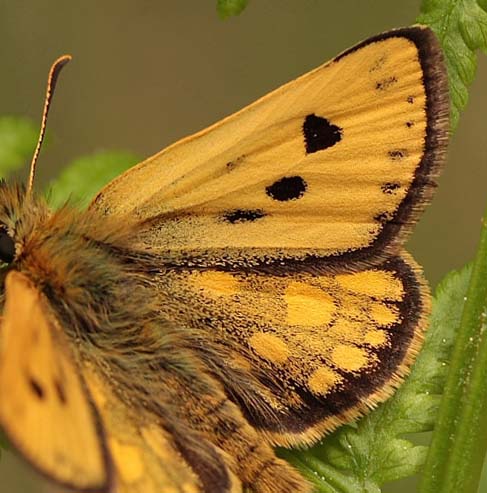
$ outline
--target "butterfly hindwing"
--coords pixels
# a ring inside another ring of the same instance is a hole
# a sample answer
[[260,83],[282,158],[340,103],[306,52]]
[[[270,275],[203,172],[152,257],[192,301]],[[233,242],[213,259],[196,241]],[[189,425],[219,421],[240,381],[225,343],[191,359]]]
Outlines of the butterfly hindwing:
[[101,191],[91,206],[105,213],[121,215],[138,223],[139,231],[134,241],[140,247],[169,254],[173,261],[212,264],[264,263],[272,258],[339,257],[344,261],[366,259],[394,250],[431,193],[438,167],[442,161],[447,138],[447,89],[441,51],[430,29],[416,26],[386,33],[369,39],[313,71],[278,89],[237,113],[193,136],[176,143],[117,178]]
[[196,269],[168,272],[161,290],[168,299],[164,309],[170,319],[177,318],[181,325],[200,329],[203,339],[220,346],[226,366],[235,372],[223,382],[230,395],[234,395],[249,422],[273,444],[290,445],[309,443],[342,422],[351,420],[390,395],[403,377],[421,344],[429,308],[429,295],[416,264],[406,252],[372,268],[333,275],[317,261],[312,269],[299,266],[277,268],[274,274],[253,270],[241,271]]
[[0,424],[9,439],[28,461],[39,471],[60,483],[80,491],[109,492],[111,468],[99,419],[79,374],[66,338],[51,315],[46,301],[25,275],[12,270],[5,279],[6,299],[0,331],[0,388],[2,393],[0,403]]

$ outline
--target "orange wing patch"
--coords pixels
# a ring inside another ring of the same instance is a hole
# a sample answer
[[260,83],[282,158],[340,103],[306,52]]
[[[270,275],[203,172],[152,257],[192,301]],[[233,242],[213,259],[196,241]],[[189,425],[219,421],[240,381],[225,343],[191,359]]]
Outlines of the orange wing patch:
[[29,279],[19,272],[11,271],[6,278],[6,300],[0,334],[0,387],[2,394],[0,401],[0,423],[8,438],[32,465],[58,482],[75,489],[108,491],[111,469],[100,422],[79,374],[67,341],[50,312],[48,305]]
[[337,310],[337,305],[334,298],[324,288],[310,285],[305,282],[298,282],[294,281],[289,284],[285,291],[284,298],[287,309],[287,323],[291,325],[306,326],[328,325],[334,317]]

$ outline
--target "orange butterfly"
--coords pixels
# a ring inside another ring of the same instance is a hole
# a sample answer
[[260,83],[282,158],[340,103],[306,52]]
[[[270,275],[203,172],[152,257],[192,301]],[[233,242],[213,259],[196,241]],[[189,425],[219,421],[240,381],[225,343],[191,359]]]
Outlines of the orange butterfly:
[[418,266],[401,246],[431,195],[448,140],[448,97],[445,67],[438,42],[428,27],[414,26],[374,36],[200,133],[176,143],[115,179],[98,194],[86,212],[66,206],[54,212],[31,189],[55,79],[70,57],[61,57],[51,69],[39,143],[33,159],[28,187],[4,183],[0,188],[0,245],[3,315],[0,337],[0,424],[14,447],[42,474],[77,491],[132,493],[240,492],[244,487],[258,493],[309,492],[311,486],[290,465],[275,456],[272,446],[308,445],[346,421],[353,420],[388,397],[402,381],[420,347],[429,311],[429,292]]

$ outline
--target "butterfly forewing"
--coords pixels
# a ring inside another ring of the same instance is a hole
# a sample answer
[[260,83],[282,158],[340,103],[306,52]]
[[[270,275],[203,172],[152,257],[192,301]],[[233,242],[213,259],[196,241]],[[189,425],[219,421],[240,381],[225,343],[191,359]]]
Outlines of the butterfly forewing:
[[[118,479],[117,493],[160,493],[166,491],[176,493],[197,493],[209,491],[208,482],[204,483],[197,475],[176,445],[175,437],[165,430],[160,421],[161,417],[143,413],[124,402],[114,392],[106,376],[103,376],[87,363],[84,368],[85,377],[106,427],[109,449],[113,459]],[[217,477],[213,476],[213,485],[220,485],[218,492],[223,493],[239,493],[241,489],[238,479],[225,468],[225,464],[221,461]],[[204,465],[203,456],[207,461],[209,457],[203,454],[199,458],[207,476],[211,477],[209,464]],[[204,445],[200,443],[202,451]],[[182,438],[188,439],[188,435]],[[217,453],[216,449],[211,452]],[[191,458],[196,459],[196,455]]]
[[80,491],[108,492],[110,468],[104,440],[98,418],[79,375],[65,337],[51,318],[47,305],[41,294],[23,274],[13,271],[6,277],[6,300],[0,332],[0,424],[11,442],[36,469],[59,482]]
[[139,245],[154,251],[171,251],[174,258],[203,257],[206,263],[240,262],[252,259],[262,263],[270,258],[296,258],[314,255],[336,257],[353,251],[369,258],[389,244],[394,249],[400,237],[430,194],[433,180],[444,151],[448,109],[441,52],[430,30],[415,27],[390,32],[367,41],[319,68],[284,86],[225,120],[172,146],[130,170],[107,186],[94,201],[93,206],[108,214],[119,214],[144,225],[137,239]]

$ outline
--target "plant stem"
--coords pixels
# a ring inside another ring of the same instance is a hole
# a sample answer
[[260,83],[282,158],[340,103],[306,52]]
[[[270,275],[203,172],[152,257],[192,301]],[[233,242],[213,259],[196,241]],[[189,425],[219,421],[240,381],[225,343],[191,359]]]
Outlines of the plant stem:
[[480,243],[476,256],[459,329],[437,422],[429,451],[420,486],[420,493],[477,493],[483,461],[487,448],[487,330],[487,252],[487,210],[482,222]]

